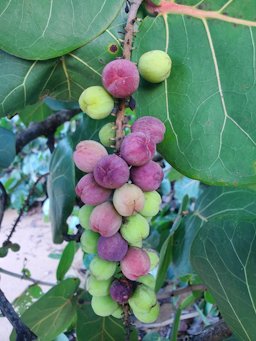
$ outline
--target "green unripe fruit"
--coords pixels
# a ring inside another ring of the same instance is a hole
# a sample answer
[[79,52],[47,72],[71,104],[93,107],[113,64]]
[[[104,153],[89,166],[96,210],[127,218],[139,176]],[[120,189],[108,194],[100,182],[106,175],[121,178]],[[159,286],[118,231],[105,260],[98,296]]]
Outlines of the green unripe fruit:
[[134,293],[130,299],[128,301],[132,309],[132,310],[136,310],[138,312],[144,313],[149,312],[152,307],[157,303],[157,301],[155,291],[143,284],[140,284],[136,289]]
[[117,263],[104,260],[97,256],[95,256],[91,262],[89,267],[92,274],[96,279],[101,280],[106,280],[110,278],[114,275],[115,272],[117,267]]
[[89,293],[93,296],[105,296],[109,295],[110,286],[112,282],[112,278],[111,278],[107,280],[98,280],[93,276],[91,275],[88,279],[86,284],[86,288]]
[[160,195],[157,191],[154,191],[150,192],[144,192],[144,196],[145,200],[144,206],[140,213],[141,214],[146,217],[152,217],[156,215],[159,211],[162,200]]
[[169,56],[166,52],[159,50],[154,50],[147,52],[142,55],[139,60],[138,67],[140,75],[146,80],[152,83],[158,83],[163,81],[169,77],[171,69],[172,62]]
[[135,309],[133,309],[133,312],[136,318],[142,322],[145,323],[151,323],[157,320],[158,316],[159,316],[160,308],[159,303],[156,303],[149,311],[144,313]]
[[117,311],[118,306],[117,302],[116,302],[109,296],[93,296],[92,298],[91,305],[93,310],[98,316],[102,316],[103,317],[111,315],[116,309]]
[[88,88],[83,91],[79,98],[79,103],[81,110],[87,114],[87,115],[93,119],[101,119],[105,118],[110,115],[114,107],[114,101],[113,99],[103,87],[99,86],[93,86]]
[[87,253],[90,254],[96,254],[97,252],[97,248],[98,240],[100,236],[98,233],[89,230],[85,230],[82,235],[80,241],[82,250]]
[[147,219],[145,219],[142,215],[138,214],[134,215],[126,218],[126,222],[122,225],[120,231],[124,239],[132,246],[134,246],[141,247],[142,243],[142,239],[144,239],[148,237],[149,233],[149,225]]
[[83,205],[79,210],[78,216],[80,224],[84,229],[90,229],[89,221],[91,213],[94,208],[94,206],[87,205]]
[[156,280],[154,276],[150,274],[148,274],[143,276],[142,276],[137,279],[137,282],[141,283],[154,290],[155,288],[155,286]]
[[159,261],[159,256],[157,252],[155,250],[151,249],[147,249],[144,251],[146,251],[149,257],[150,261],[150,271],[152,270],[158,265]]
[[123,311],[121,307],[120,306],[116,309],[118,310],[115,310],[112,314],[112,316],[116,318],[121,319],[123,315]]
[[113,144],[113,140],[112,142],[111,139],[115,138],[116,131],[115,128],[115,124],[113,123],[107,123],[100,129],[99,133],[99,137],[100,141],[104,146],[109,147]]

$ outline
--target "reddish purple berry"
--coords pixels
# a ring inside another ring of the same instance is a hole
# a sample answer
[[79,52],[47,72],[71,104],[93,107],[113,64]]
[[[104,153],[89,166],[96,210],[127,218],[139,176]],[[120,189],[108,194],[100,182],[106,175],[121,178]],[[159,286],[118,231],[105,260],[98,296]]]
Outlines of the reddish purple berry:
[[124,240],[120,234],[121,233],[117,233],[110,237],[105,237],[101,236],[98,241],[98,253],[99,257],[105,260],[112,261],[121,261],[124,257],[126,254],[128,250],[128,243]]
[[138,167],[132,167],[130,171],[131,175],[131,179],[133,183],[142,189],[142,191],[148,192],[153,191],[159,188],[164,176],[163,171],[159,164],[153,161],[149,161],[149,162],[142,166]]
[[164,124],[158,119],[154,117],[148,116],[144,116],[135,121],[132,126],[131,129],[132,132],[142,132],[147,135],[149,135],[151,140],[155,143],[159,143],[163,140],[166,129]]
[[133,293],[134,289],[134,284],[130,281],[128,279],[122,278],[124,279],[117,279],[112,282],[110,289],[110,294],[113,300],[121,304],[126,303]]

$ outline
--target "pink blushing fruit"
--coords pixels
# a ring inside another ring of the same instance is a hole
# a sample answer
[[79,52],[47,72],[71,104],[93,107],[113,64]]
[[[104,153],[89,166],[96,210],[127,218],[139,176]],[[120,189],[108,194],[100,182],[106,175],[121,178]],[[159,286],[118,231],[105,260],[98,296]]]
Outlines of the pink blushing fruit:
[[166,129],[164,124],[158,119],[154,117],[148,116],[144,116],[135,121],[132,126],[131,129],[132,132],[142,132],[147,135],[149,135],[150,139],[155,143],[159,143],[163,140]]
[[97,183],[103,187],[111,189],[119,188],[127,182],[129,178],[129,169],[127,163],[117,155],[113,154],[105,156],[99,160],[94,169],[94,177]]
[[121,270],[125,276],[126,277],[131,280],[137,280],[138,277],[146,275],[149,272],[150,268],[150,261],[149,257],[146,252],[142,249],[133,247],[131,247],[126,254],[126,255],[121,262]]
[[101,204],[107,200],[110,196],[112,191],[108,189],[102,187],[97,184],[92,174],[88,174],[84,176],[83,176],[77,184],[75,190],[78,197],[80,197],[83,202],[84,203],[88,205],[97,205]]
[[114,235],[119,229],[121,225],[122,221],[122,218],[115,209],[113,205],[109,202],[106,202],[102,204],[95,207],[92,212],[90,218],[90,228],[94,231],[99,233],[104,237],[110,237]]
[[134,93],[137,89],[139,84],[139,73],[135,64],[128,60],[122,59],[116,59],[105,66],[102,73],[102,79],[103,85],[108,92],[117,98],[124,98],[129,96]]
[[96,164],[100,159],[108,154],[106,149],[99,143],[95,141],[91,140],[84,140],[77,144],[76,149],[73,154],[73,159],[77,167],[78,168],[83,171],[87,173],[92,172]]
[[149,161],[149,162],[142,166],[138,167],[132,167],[130,171],[131,175],[131,179],[133,183],[142,189],[143,191],[148,192],[153,191],[159,188],[164,176],[163,171],[159,164],[153,161]]
[[151,140],[149,136],[141,132],[136,132],[130,134],[125,137],[121,145],[120,153],[122,158],[130,165],[137,166],[141,166],[143,165],[153,158],[156,148],[155,143]]

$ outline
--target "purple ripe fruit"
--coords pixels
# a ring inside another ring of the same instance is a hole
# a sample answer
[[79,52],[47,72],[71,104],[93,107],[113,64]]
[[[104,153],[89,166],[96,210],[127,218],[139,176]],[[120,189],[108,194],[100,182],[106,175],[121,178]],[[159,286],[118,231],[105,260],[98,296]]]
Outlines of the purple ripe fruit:
[[99,233],[103,236],[106,237],[110,237],[114,235],[119,229],[121,225],[122,221],[122,217],[118,214],[113,205],[109,202],[105,202],[100,205],[96,206],[93,210],[90,217],[90,228],[94,231]]
[[142,132],[147,135],[149,135],[150,139],[155,143],[159,143],[163,140],[166,129],[164,124],[158,119],[154,117],[148,116],[144,116],[135,121],[132,126],[131,129],[132,132]]
[[128,243],[121,237],[120,233],[117,233],[110,237],[105,237],[101,236],[98,241],[98,253],[99,257],[105,260],[112,261],[121,261],[124,257],[126,254],[128,250]]
[[143,165],[153,158],[156,150],[156,144],[150,140],[149,136],[142,133],[138,132],[136,133],[132,133],[126,136],[122,142],[120,152],[121,156],[129,165],[134,166],[141,166]]
[[102,74],[102,79],[103,85],[107,91],[115,97],[120,98],[124,98],[129,96],[137,90],[139,83],[139,73],[135,64],[128,60],[122,59],[117,59],[107,64],[104,68]]
[[110,294],[113,300],[121,304],[122,304],[126,303],[133,293],[134,285],[132,282],[125,278],[121,278],[123,279],[117,279],[112,282],[110,289]]
[[88,205],[98,205],[104,202],[109,198],[111,194],[111,190],[102,187],[97,184],[92,174],[91,173],[82,177],[78,183],[77,184],[75,190],[78,197],[80,197],[83,202]]
[[132,167],[130,171],[131,175],[131,179],[133,183],[139,187],[144,191],[147,192],[156,190],[160,185],[163,179],[164,174],[162,169],[159,164],[153,161],[149,161],[148,163],[142,166],[138,167]]
[[107,150],[99,143],[95,141],[91,140],[84,140],[77,144],[75,152],[73,154],[73,159],[77,167],[78,168],[83,171],[87,173],[92,172],[96,164],[102,157],[107,155]]
[[118,156],[114,154],[105,156],[99,160],[94,169],[94,177],[96,181],[100,186],[111,189],[119,188],[127,182],[129,178],[129,170],[128,166],[124,160]]

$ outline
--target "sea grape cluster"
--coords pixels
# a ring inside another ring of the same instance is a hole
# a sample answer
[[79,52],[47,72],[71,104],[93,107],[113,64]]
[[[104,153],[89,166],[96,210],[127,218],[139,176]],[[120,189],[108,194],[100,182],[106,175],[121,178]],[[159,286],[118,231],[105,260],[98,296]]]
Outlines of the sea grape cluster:
[[[95,313],[100,316],[113,316],[121,319],[124,304],[128,304],[136,317],[141,321],[147,323],[155,321],[159,313],[159,307],[154,290],[155,278],[149,273],[157,266],[159,258],[154,250],[143,248],[143,240],[149,236],[150,230],[149,221],[160,210],[161,197],[157,191],[163,179],[163,171],[159,164],[153,160],[156,149],[156,144],[162,142],[165,131],[165,125],[159,120],[149,116],[145,116],[135,121],[131,127],[130,133],[123,138],[118,154],[109,154],[105,147],[110,147],[115,136],[115,123],[109,123],[102,128],[99,133],[99,138],[102,144],[90,140],[82,141],[77,145],[73,155],[74,162],[79,169],[86,173],[76,185],[76,194],[84,204],[79,210],[79,219],[84,231],[81,237],[81,246],[83,251],[94,255],[89,267],[90,273],[86,286],[87,290],[92,296],[92,307]],[[117,98],[125,98],[131,95],[137,88],[139,84],[139,73],[134,63],[123,59],[118,59],[106,65],[102,74],[102,82],[104,87],[90,87],[97,89],[96,94],[88,88],[82,94],[79,100],[81,108],[91,117],[98,119],[106,117],[113,109],[111,95]],[[99,115],[94,114],[99,110]]]

